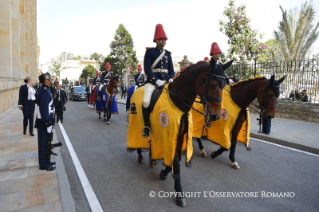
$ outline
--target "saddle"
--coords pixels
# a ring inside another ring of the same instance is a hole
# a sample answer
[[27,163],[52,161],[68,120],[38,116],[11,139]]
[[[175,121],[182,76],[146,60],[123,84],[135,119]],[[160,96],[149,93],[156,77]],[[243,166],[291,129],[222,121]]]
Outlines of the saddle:
[[150,114],[153,110],[155,105],[159,98],[162,93],[164,86],[162,86],[157,88],[153,91],[153,93],[152,94],[150,103],[149,108],[149,109]]

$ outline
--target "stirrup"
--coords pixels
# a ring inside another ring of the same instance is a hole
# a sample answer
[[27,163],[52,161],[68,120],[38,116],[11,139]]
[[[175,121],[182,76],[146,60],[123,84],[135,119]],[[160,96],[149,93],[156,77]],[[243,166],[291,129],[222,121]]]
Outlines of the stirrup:
[[[142,131],[142,137],[145,138],[150,138],[150,136],[151,130],[149,126],[144,126],[143,130]],[[148,134],[144,131],[147,129],[149,130],[148,135],[145,134]]]

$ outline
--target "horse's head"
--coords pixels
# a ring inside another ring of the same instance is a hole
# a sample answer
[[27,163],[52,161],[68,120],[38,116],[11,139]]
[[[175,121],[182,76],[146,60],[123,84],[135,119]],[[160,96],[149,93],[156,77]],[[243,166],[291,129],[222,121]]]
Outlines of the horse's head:
[[198,82],[196,91],[197,95],[201,98],[205,107],[205,115],[208,111],[208,114],[210,121],[215,121],[220,118],[221,110],[221,105],[223,89],[225,86],[226,81],[225,80],[225,75],[224,71],[231,65],[233,61],[229,61],[229,62],[223,65],[217,65],[215,59],[211,58],[209,69],[205,77],[203,74],[204,80],[201,76]]
[[262,111],[263,118],[270,119],[275,117],[275,110],[277,103],[277,99],[279,96],[280,90],[279,92],[280,84],[282,83],[286,76],[283,77],[277,81],[274,75],[272,75],[270,79],[267,81],[267,85],[259,90],[257,96],[258,102],[260,103],[260,107]]
[[119,75],[115,75],[117,76],[114,76],[111,78],[107,89],[110,90],[116,91],[119,86]]

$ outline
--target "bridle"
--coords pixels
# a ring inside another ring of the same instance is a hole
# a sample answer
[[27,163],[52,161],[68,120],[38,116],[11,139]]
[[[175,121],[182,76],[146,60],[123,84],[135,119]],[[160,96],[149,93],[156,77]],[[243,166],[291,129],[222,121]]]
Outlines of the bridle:
[[[204,78],[196,87],[195,90],[203,83],[205,82],[205,91],[200,103],[202,103],[204,107],[204,113],[194,108],[190,105],[189,105],[183,100],[186,100],[193,101],[193,100],[180,96],[170,91],[169,89],[165,88],[169,93],[170,94],[180,101],[181,103],[194,110],[205,117],[205,123],[209,123],[209,121],[207,121],[208,101],[214,101],[221,102],[223,98],[219,97],[215,97],[209,96],[209,79],[214,79],[220,82],[221,88],[223,88],[225,84],[225,77],[223,76],[218,75],[210,73],[211,70],[209,69],[206,76]],[[221,82],[219,81],[224,80]]]
[[[270,85],[270,80],[268,80],[266,86],[256,94],[256,98],[261,92],[265,92],[263,93],[263,97],[261,103],[262,104],[257,105],[252,102],[231,91],[227,90],[229,92],[235,96],[240,98],[248,103],[252,104],[254,106],[260,110],[258,112],[255,108],[250,108],[252,109],[259,114],[263,114],[267,109],[267,107],[272,107],[276,108],[277,106],[277,102],[276,100],[274,105],[270,104],[267,104],[266,99],[267,101],[267,91],[269,87],[278,88],[281,86]],[[257,101],[258,103],[258,100]]]

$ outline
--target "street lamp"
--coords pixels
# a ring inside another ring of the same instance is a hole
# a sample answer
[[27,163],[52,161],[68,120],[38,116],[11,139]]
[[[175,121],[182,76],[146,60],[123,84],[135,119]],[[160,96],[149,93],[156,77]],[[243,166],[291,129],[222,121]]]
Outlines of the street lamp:
[[258,51],[255,51],[254,56],[255,54],[255,61],[254,74],[254,78],[256,75],[256,68],[257,62],[256,64],[257,61]]

